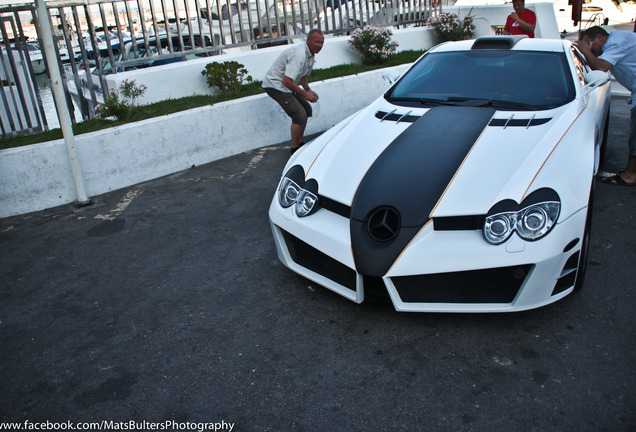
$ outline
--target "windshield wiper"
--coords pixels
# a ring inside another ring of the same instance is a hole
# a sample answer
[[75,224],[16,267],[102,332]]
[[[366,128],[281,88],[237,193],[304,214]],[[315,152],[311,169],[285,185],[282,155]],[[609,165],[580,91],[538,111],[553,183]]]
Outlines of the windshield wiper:
[[458,105],[456,101],[451,101],[450,98],[448,100],[431,98],[421,98],[420,101],[423,104],[443,105],[454,106]]
[[450,102],[455,102],[459,105],[466,106],[489,107],[499,108],[502,107],[511,107],[524,109],[529,110],[536,110],[536,107],[533,105],[520,102],[503,100],[493,99],[470,98],[454,97],[449,97],[448,100]]
[[389,97],[388,96],[387,101],[392,102],[418,102],[419,100],[418,98],[398,97]]
[[489,106],[496,108],[499,107],[511,107],[518,108],[535,111],[537,109],[535,105],[519,102],[491,99],[487,101]]
[[538,108],[533,105],[521,102],[510,101],[499,99],[489,99],[471,98],[467,98],[451,96],[448,99],[449,102],[454,102],[458,105],[467,106],[478,106],[498,108],[520,108],[526,110],[534,111]]
[[520,102],[493,99],[460,97],[451,96],[446,99],[425,98],[421,98],[420,101],[423,104],[435,105],[456,106],[481,107],[487,107],[500,108],[504,107],[513,108],[517,108],[527,110],[537,110],[536,106]]

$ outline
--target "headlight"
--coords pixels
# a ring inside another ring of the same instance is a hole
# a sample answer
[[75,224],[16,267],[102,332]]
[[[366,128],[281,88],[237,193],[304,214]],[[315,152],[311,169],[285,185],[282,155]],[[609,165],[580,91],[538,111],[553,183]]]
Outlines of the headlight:
[[304,171],[301,166],[296,165],[287,172],[281,181],[278,190],[278,199],[280,204],[283,208],[287,208],[294,206],[295,213],[300,217],[304,217],[309,215],[318,209],[317,202],[318,204],[318,185],[316,181],[312,179],[304,181]]
[[317,196],[310,192],[303,189],[297,200],[295,207],[296,214],[300,217],[306,216],[310,214],[318,200]]
[[519,212],[519,216],[517,224],[517,232],[522,239],[530,241],[536,240],[544,236],[549,232],[556,222],[560,211],[560,202],[544,202],[533,205]]
[[490,243],[496,245],[504,242],[516,231],[519,237],[527,241],[535,241],[547,235],[556,223],[560,212],[560,200],[556,192],[550,189],[540,189],[530,195],[519,205],[510,200],[502,201],[493,207],[485,219],[483,230],[485,239]]
[[287,177],[283,178],[279,187],[279,201],[282,207],[287,208],[293,205],[297,202],[298,198],[301,193],[302,189],[292,180]]
[[513,213],[501,213],[486,218],[484,226],[484,235],[487,241],[492,244],[499,244],[507,240],[514,230],[516,223],[516,215]]

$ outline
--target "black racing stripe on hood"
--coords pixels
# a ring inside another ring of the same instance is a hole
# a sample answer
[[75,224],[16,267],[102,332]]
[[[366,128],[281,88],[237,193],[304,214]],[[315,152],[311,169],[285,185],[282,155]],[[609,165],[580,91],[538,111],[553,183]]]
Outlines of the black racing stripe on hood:
[[[413,237],[429,219],[429,215],[470,150],[495,113],[495,109],[479,107],[450,107],[440,106],[431,109],[396,138],[383,152],[369,169],[355,194],[351,209],[351,234],[353,254],[358,272],[371,276],[383,276]],[[380,207],[394,208],[400,215],[401,229],[392,240],[380,242],[371,238],[367,229],[367,223],[370,213]]]

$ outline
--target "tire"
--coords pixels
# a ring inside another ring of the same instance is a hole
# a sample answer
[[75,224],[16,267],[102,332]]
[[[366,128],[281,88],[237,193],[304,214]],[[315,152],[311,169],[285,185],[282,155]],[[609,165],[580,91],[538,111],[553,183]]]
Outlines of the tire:
[[580,291],[583,286],[588,264],[589,247],[590,245],[591,230],[593,207],[594,183],[592,183],[589,200],[585,226],[579,256],[579,261],[577,269],[575,285],[573,291]]

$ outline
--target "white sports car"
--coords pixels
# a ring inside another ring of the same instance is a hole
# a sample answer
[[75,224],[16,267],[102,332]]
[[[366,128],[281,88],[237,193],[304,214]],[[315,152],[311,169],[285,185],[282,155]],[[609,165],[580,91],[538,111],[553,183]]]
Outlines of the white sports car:
[[371,296],[389,298],[397,310],[431,312],[505,312],[531,309],[557,301],[581,286],[586,266],[595,175],[599,166],[608,127],[610,95],[608,73],[591,70],[578,50],[567,40],[530,39],[516,36],[495,36],[438,45],[420,58],[382,97],[304,146],[288,162],[268,212],[280,260],[293,271],[357,303]]

